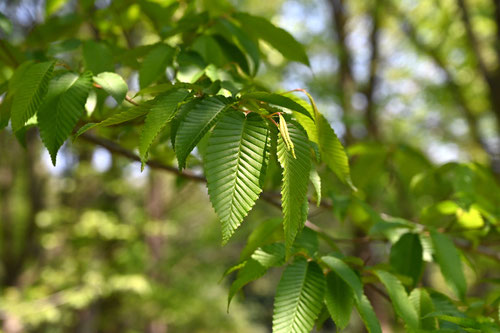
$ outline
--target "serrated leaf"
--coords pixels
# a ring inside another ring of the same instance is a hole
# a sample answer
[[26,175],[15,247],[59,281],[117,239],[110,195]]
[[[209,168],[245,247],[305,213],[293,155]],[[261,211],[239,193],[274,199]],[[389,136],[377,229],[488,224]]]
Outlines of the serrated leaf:
[[83,56],[86,69],[90,70],[94,75],[96,75],[102,72],[113,72],[114,68],[113,61],[113,56],[111,51],[109,47],[105,43],[91,40],[84,42],[83,47]]
[[157,136],[167,123],[171,121],[179,107],[180,103],[184,101],[190,92],[184,89],[179,89],[160,96],[156,97],[151,108],[147,114],[142,132],[139,141],[139,151],[142,163],[144,164],[147,158],[147,154],[151,145]]
[[283,138],[280,134],[278,140],[277,154],[279,162],[282,168],[282,185],[281,190],[285,244],[288,252],[294,242],[296,236],[303,227],[307,216],[307,205],[303,205],[307,197],[307,192],[309,177],[311,166],[311,159],[307,136],[294,123],[288,123],[288,130],[290,138],[294,145],[295,158],[290,150],[288,150]]
[[412,286],[414,286],[418,281],[422,273],[423,267],[423,251],[419,235],[411,233],[406,233],[391,247],[390,260],[391,267],[399,274],[411,277],[413,281]]
[[167,66],[172,60],[174,56],[174,49],[166,44],[161,43],[154,47],[145,57],[143,61],[139,70],[139,82],[141,89],[145,88],[158,79],[161,75],[165,75],[165,71]]
[[13,97],[11,112],[12,128],[14,132],[23,127],[27,120],[35,115],[47,91],[50,78],[51,78],[55,62],[44,62],[31,65],[23,72],[22,83],[20,83]]
[[102,72],[93,78],[94,82],[101,86],[105,91],[115,99],[118,104],[121,104],[125,97],[128,91],[128,85],[121,76],[115,73],[109,72]]
[[320,267],[314,262],[308,262],[303,258],[298,257],[291,265],[286,268],[278,285],[274,304],[273,321],[273,333],[305,333],[311,331],[317,318],[322,310],[323,296],[325,285],[325,279]]
[[277,27],[267,20],[263,18],[254,16],[244,13],[236,13],[234,16],[240,23],[245,31],[254,36],[265,41],[282,54],[286,58],[290,60],[300,62],[308,66],[309,66],[309,61],[303,45],[296,41],[293,36],[283,29]]
[[389,273],[385,271],[380,270],[376,270],[375,273],[386,288],[387,291],[392,302],[392,304],[398,316],[402,318],[408,328],[413,330],[419,328],[419,318],[416,310],[413,306],[409,299],[407,294],[402,284],[396,277]]
[[295,111],[312,119],[314,119],[310,112],[300,104],[296,102],[292,99],[288,97],[279,94],[263,92],[252,92],[243,95],[241,99],[253,99],[275,105],[279,106]]
[[178,160],[178,164],[181,169],[185,167],[186,160],[189,154],[200,140],[215,124],[219,119],[231,106],[228,100],[221,96],[214,96],[202,100],[198,103],[193,104],[186,117],[180,121],[175,140],[175,149]]
[[319,112],[316,115],[316,121],[321,157],[328,167],[332,171],[338,176],[340,180],[347,184],[354,190],[356,190],[351,180],[348,158],[343,146],[328,122]]
[[69,136],[78,121],[83,114],[85,109],[85,104],[92,85],[92,75],[89,71],[80,76],[70,73],[65,74],[51,81],[47,96],[38,113],[38,123],[42,140],[50,154],[52,162],[55,166],[57,152],[64,142]]
[[204,166],[210,200],[222,224],[223,243],[227,242],[256,202],[262,189],[260,185],[260,181],[266,161],[268,148],[269,132],[265,122],[259,115],[251,113],[246,116],[241,112],[229,112],[219,121],[210,137],[205,155],[205,161]]
[[345,328],[349,322],[354,302],[354,299],[352,291],[348,284],[335,273],[333,272],[329,272],[326,277],[326,286],[325,301],[329,312],[337,327],[341,330]]
[[434,249],[434,256],[441,270],[443,276],[458,297],[463,300],[466,294],[467,286],[459,253],[452,241],[445,235],[436,231],[431,231],[430,233],[432,242]]

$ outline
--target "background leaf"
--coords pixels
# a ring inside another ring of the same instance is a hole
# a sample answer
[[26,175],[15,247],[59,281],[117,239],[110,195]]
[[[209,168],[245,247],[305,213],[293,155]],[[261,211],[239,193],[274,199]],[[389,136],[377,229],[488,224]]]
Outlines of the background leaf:
[[145,88],[155,81],[161,76],[165,76],[165,71],[168,64],[172,61],[174,54],[174,49],[166,44],[160,43],[151,50],[145,57],[143,61],[139,70],[139,82],[141,89]]
[[459,253],[452,241],[445,235],[436,231],[431,231],[430,233],[432,242],[434,249],[434,256],[441,270],[443,276],[457,296],[461,299],[464,299],[466,294],[467,286]]
[[423,251],[418,234],[406,233],[400,237],[400,239],[391,247],[390,260],[391,267],[399,274],[411,277],[413,281],[412,286],[416,285],[422,273],[423,267],[423,257],[422,253]]

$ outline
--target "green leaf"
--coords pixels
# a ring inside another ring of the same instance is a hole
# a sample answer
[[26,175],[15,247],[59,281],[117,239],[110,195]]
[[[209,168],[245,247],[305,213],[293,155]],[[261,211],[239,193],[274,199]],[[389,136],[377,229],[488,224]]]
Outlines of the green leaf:
[[11,34],[13,30],[13,26],[12,23],[4,14],[0,13],[0,31],[4,31],[2,32],[6,35],[10,35]]
[[369,333],[383,333],[378,319],[373,309],[373,308],[368,299],[363,293],[360,298],[355,298],[355,305],[359,314],[367,329]]
[[92,73],[86,72],[80,76],[72,73],[67,73],[52,80],[49,86],[47,96],[38,113],[38,123],[42,140],[50,154],[52,162],[55,166],[57,152],[64,142],[69,136],[80,118],[84,113],[87,98],[92,86]]
[[391,247],[390,260],[391,267],[399,274],[411,277],[413,281],[412,286],[416,285],[422,273],[423,267],[423,251],[419,235],[411,233],[406,233]]
[[91,71],[94,75],[98,74],[102,72],[114,72],[113,57],[111,50],[105,43],[90,40],[83,43],[83,53],[85,68]]
[[431,298],[427,291],[425,289],[417,288],[410,293],[409,298],[414,307],[417,311],[417,313],[420,319],[420,328],[427,330],[431,330],[436,329],[436,320],[432,317],[427,317],[427,315],[435,311],[435,308]]
[[11,112],[12,126],[13,131],[15,132],[22,128],[28,119],[29,119],[35,115],[47,91],[50,78],[51,78],[55,62],[44,62],[31,65],[23,72],[22,81],[16,89],[13,99]]
[[166,44],[161,43],[154,47],[145,57],[143,61],[139,70],[139,82],[141,89],[145,88],[155,81],[161,76],[165,76],[165,71],[167,66],[172,60],[174,56],[174,49]]
[[282,185],[281,190],[284,230],[286,247],[288,252],[294,242],[296,236],[303,227],[307,216],[307,205],[303,205],[307,197],[307,193],[310,169],[311,169],[311,159],[307,136],[294,123],[288,123],[288,131],[292,142],[293,142],[296,158],[293,156],[292,151],[287,149],[286,145],[280,134],[278,140],[277,154],[279,162],[282,168]]
[[316,195],[317,207],[319,207],[321,203],[321,195],[322,197],[321,190],[321,179],[317,171],[314,167],[312,167],[310,173],[310,180],[316,192]]
[[375,273],[386,288],[395,310],[399,317],[401,317],[405,323],[407,327],[413,330],[419,328],[419,318],[416,310],[413,306],[409,299],[407,294],[402,284],[396,277],[389,273],[385,271],[380,270],[376,270]]
[[467,286],[463,270],[459,252],[458,251],[451,240],[445,235],[436,231],[432,230],[430,234],[434,250],[434,256],[440,267],[443,276],[458,297],[463,300],[466,294]]
[[101,86],[105,91],[115,99],[118,104],[121,104],[125,98],[128,91],[128,86],[124,79],[119,75],[115,73],[109,72],[102,72],[93,78],[94,82]]
[[381,333],[382,331],[377,317],[369,301],[363,293],[363,286],[360,279],[352,269],[342,260],[332,256],[325,256],[320,259],[351,287],[354,297],[355,305],[366,327],[370,333]]
[[303,106],[296,102],[292,99],[288,97],[281,95],[272,93],[262,92],[253,92],[242,95],[242,99],[253,99],[275,105],[283,107],[295,111],[308,117],[314,119],[310,112]]
[[262,222],[255,228],[252,231],[243,250],[241,252],[240,256],[240,260],[244,260],[248,258],[257,248],[271,241],[276,240],[276,234],[280,227],[282,223],[282,218],[272,218]]
[[317,318],[322,310],[322,304],[325,285],[325,279],[320,267],[314,262],[308,262],[303,258],[298,257],[294,262],[286,268],[278,285],[274,304],[273,323],[273,333],[305,333],[311,331]]
[[1,101],[0,106],[0,130],[4,129],[8,124],[10,118],[12,103],[12,97],[8,96],[9,97],[5,96],[3,100]]
[[190,92],[184,89],[179,89],[160,96],[156,97],[150,110],[147,114],[142,132],[139,141],[139,152],[143,166],[146,160],[148,152],[151,145],[157,136],[167,123],[171,121],[179,107],[180,103],[184,101]]
[[181,169],[185,167],[187,157],[199,141],[215,124],[219,119],[231,106],[228,100],[221,96],[215,96],[204,99],[200,102],[193,105],[185,118],[181,120],[176,134],[175,145],[175,149],[178,160],[178,164]]
[[283,29],[277,27],[267,20],[263,18],[254,16],[244,13],[236,13],[234,16],[240,23],[243,29],[249,33],[249,34],[265,41],[278,51],[286,58],[290,60],[300,62],[308,66],[310,65],[308,58],[303,45],[296,41],[293,36]]
[[341,330],[345,328],[349,322],[354,302],[352,290],[346,282],[335,273],[332,271],[327,274],[326,279],[326,286],[325,301],[329,312],[337,327]]
[[122,110],[110,116],[102,121],[98,123],[88,123],[81,127],[75,135],[75,139],[87,131],[93,128],[111,126],[123,123],[137,118],[146,115],[149,111],[153,105],[152,101],[148,101],[142,104]]
[[266,162],[268,149],[269,131],[263,119],[259,115],[251,113],[246,116],[241,112],[229,112],[219,121],[210,137],[205,155],[204,167],[207,180],[208,191],[212,205],[222,224],[223,243],[226,243],[254,205],[261,191],[260,181]]
[[363,286],[360,279],[352,269],[342,260],[332,256],[325,256],[321,258],[324,263],[337,274],[350,286],[354,293],[355,297],[359,300],[363,292]]
[[201,55],[207,64],[213,64],[218,67],[222,67],[227,62],[227,58],[225,57],[224,53],[219,44],[213,37],[206,35],[201,35],[193,42],[192,49]]
[[332,171],[338,176],[340,180],[347,184],[354,190],[356,190],[351,180],[348,158],[343,146],[328,122],[318,111],[316,114],[316,121],[321,157],[328,167]]
[[222,32],[223,36],[230,40],[235,39],[241,48],[245,50],[248,55],[249,55],[253,62],[252,74],[255,75],[258,69],[260,61],[260,57],[258,45],[239,27],[234,24],[230,21],[224,18],[219,18],[216,27],[218,31]]
[[228,298],[228,308],[231,301],[235,294],[244,286],[250,282],[255,280],[264,275],[268,268],[283,265],[285,262],[285,252],[283,244],[277,243],[272,243],[257,249],[252,255],[250,259],[246,261],[243,267],[239,270],[237,278],[230,287]]

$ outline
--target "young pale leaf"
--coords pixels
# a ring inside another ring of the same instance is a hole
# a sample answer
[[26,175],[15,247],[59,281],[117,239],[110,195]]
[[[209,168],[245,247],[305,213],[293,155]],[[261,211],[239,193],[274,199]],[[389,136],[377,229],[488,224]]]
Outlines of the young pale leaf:
[[279,129],[281,137],[283,140],[287,148],[287,150],[291,151],[293,157],[296,158],[293,141],[290,138],[290,137],[287,124],[284,118],[280,113],[279,116]]
[[204,166],[210,200],[222,224],[223,243],[227,242],[256,202],[261,191],[260,180],[267,158],[269,132],[265,122],[259,115],[251,113],[246,116],[241,112],[229,112],[219,121],[210,137],[205,155],[205,161]]
[[14,132],[15,132],[22,128],[28,119],[35,115],[47,91],[50,78],[51,78],[55,62],[44,62],[30,65],[24,73],[22,80],[13,97],[11,112],[12,128]]
[[263,18],[254,16],[244,13],[238,13],[233,16],[240,22],[243,29],[252,35],[267,42],[278,51],[286,58],[290,60],[300,62],[308,66],[309,66],[309,61],[307,55],[303,46],[298,42],[286,31],[278,27],[277,27],[267,20]]
[[98,74],[102,72],[113,72],[114,68],[113,61],[113,55],[109,47],[105,43],[90,40],[83,43],[83,55],[85,67],[86,69],[91,71],[94,75]]
[[253,93],[248,93],[242,96],[242,99],[253,99],[275,105],[279,106],[295,111],[312,119],[314,119],[310,112],[303,106],[292,99],[288,97],[281,95],[272,93],[262,92],[251,92]]
[[189,154],[200,140],[212,127],[231,106],[226,99],[221,96],[214,96],[202,100],[201,102],[194,104],[187,114],[185,118],[180,121],[176,134],[175,145],[175,149],[178,160],[179,167],[184,169],[186,161]]
[[396,277],[389,273],[385,271],[380,270],[376,270],[375,273],[379,278],[382,283],[385,286],[391,300],[394,308],[398,316],[402,318],[408,328],[412,330],[419,328],[419,318],[416,309],[410,301],[406,292],[402,284]]
[[293,123],[287,124],[290,139],[294,146],[295,156],[293,155],[291,150],[288,149],[284,139],[280,134],[278,139],[277,156],[282,169],[282,184],[281,191],[284,229],[287,252],[290,250],[297,234],[303,228],[307,215],[307,205],[303,205],[307,197],[307,193],[310,169],[311,169],[311,159],[307,136]]
[[316,192],[317,202],[317,207],[319,207],[321,203],[322,196],[321,191],[321,179],[317,171],[313,166],[311,169],[310,176],[310,180]]
[[56,156],[59,149],[71,133],[77,122],[83,114],[86,101],[92,85],[92,73],[86,72],[79,77],[72,73],[65,74],[55,79],[51,82],[47,96],[38,113],[38,122],[40,130],[40,134],[43,142],[50,154],[52,163],[56,165]]
[[325,301],[329,312],[337,327],[341,330],[345,328],[349,322],[354,302],[353,292],[347,283],[335,273],[332,271],[327,274],[326,279],[326,286]]
[[86,124],[80,128],[74,137],[75,139],[87,131],[93,128],[98,127],[103,127],[115,125],[123,123],[137,118],[147,114],[153,105],[152,101],[148,101],[140,105],[125,109],[114,114],[110,116],[102,121],[98,123],[90,123]]
[[181,89],[156,97],[150,110],[147,114],[142,132],[139,141],[139,152],[143,166],[147,158],[147,154],[152,143],[160,132],[166,125],[167,123],[171,121],[179,107],[180,103],[189,95],[189,91],[184,89]]
[[420,327],[425,330],[432,330],[436,329],[436,318],[427,316],[427,315],[434,312],[435,308],[431,298],[427,291],[424,289],[416,288],[410,293],[409,298],[411,302],[417,311],[420,319]]
[[419,235],[411,233],[406,233],[392,246],[390,254],[390,263],[392,268],[398,273],[412,278],[413,282],[413,286],[417,283],[422,273],[423,265],[423,251]]
[[128,87],[127,84],[121,76],[115,73],[109,72],[102,72],[93,78],[94,82],[101,86],[105,91],[115,99],[119,105],[124,100],[126,95],[128,91]]
[[459,252],[458,251],[451,240],[445,235],[436,231],[430,231],[431,238],[434,249],[434,255],[436,260],[440,267],[443,276],[450,285],[452,289],[459,298],[463,300],[465,297],[467,287]]
[[322,310],[323,297],[325,286],[325,279],[320,267],[314,262],[308,262],[303,258],[297,258],[294,263],[288,266],[283,273],[281,280],[278,285],[274,304],[273,323],[273,333],[307,333],[311,331],[317,318]]
[[165,70],[167,66],[172,60],[174,56],[174,49],[167,45],[162,43],[154,47],[146,56],[143,61],[139,70],[139,82],[141,89],[142,89],[148,86],[156,80],[162,75],[165,75]]

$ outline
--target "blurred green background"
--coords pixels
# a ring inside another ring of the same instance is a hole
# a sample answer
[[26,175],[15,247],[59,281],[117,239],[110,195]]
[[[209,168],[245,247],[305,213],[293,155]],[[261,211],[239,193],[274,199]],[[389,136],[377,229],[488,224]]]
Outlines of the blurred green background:
[[[359,191],[356,198],[331,175],[323,174],[323,194],[333,207],[311,209],[310,219],[339,238],[338,246],[344,251],[376,264],[388,255],[389,247],[387,243],[351,243],[343,240],[369,233],[393,237],[398,233],[369,230],[374,222],[372,208],[390,220],[394,216],[446,229],[477,245],[480,241],[498,253],[500,216],[500,138],[499,30],[500,6],[496,0],[424,0],[418,1],[394,0],[245,0],[223,1],[196,1],[197,8],[217,12],[233,7],[268,18],[305,44],[312,67],[286,62],[279,53],[262,44],[267,61],[257,76],[265,87],[286,91],[300,87],[309,90],[345,145],[351,158],[352,178]],[[226,301],[231,278],[220,280],[225,270],[236,263],[250,231],[268,219],[281,216],[279,209],[260,201],[228,245],[221,247],[221,231],[204,186],[148,169],[141,173],[139,165],[80,140],[64,146],[58,157],[57,167],[53,167],[35,132],[27,134],[28,149],[22,148],[8,131],[0,132],[0,318],[3,332],[270,332],[273,298],[280,274],[278,269],[244,288],[245,297],[239,296],[226,314]],[[29,48],[34,54],[42,44],[58,48],[53,36],[91,38],[94,27],[105,37],[140,45],[156,42],[147,13],[139,12],[134,1],[95,0],[93,17],[79,17],[79,1],[4,0],[0,2],[0,39]],[[500,291],[479,283],[485,279],[498,279],[498,261],[487,257],[468,261],[467,275],[477,307],[500,298]],[[386,332],[400,332],[387,302],[380,299],[373,304]],[[450,294],[436,267],[430,266],[424,278],[444,293]],[[0,64],[0,83],[13,75],[7,63]],[[359,320],[352,321],[346,332],[363,332]],[[131,72],[130,90],[138,91],[137,76]],[[132,129],[122,141],[137,139],[137,130]],[[332,322],[326,322],[323,331],[333,331]],[[274,191],[277,184],[270,181],[266,188]],[[90,29],[84,20],[94,23]]]

